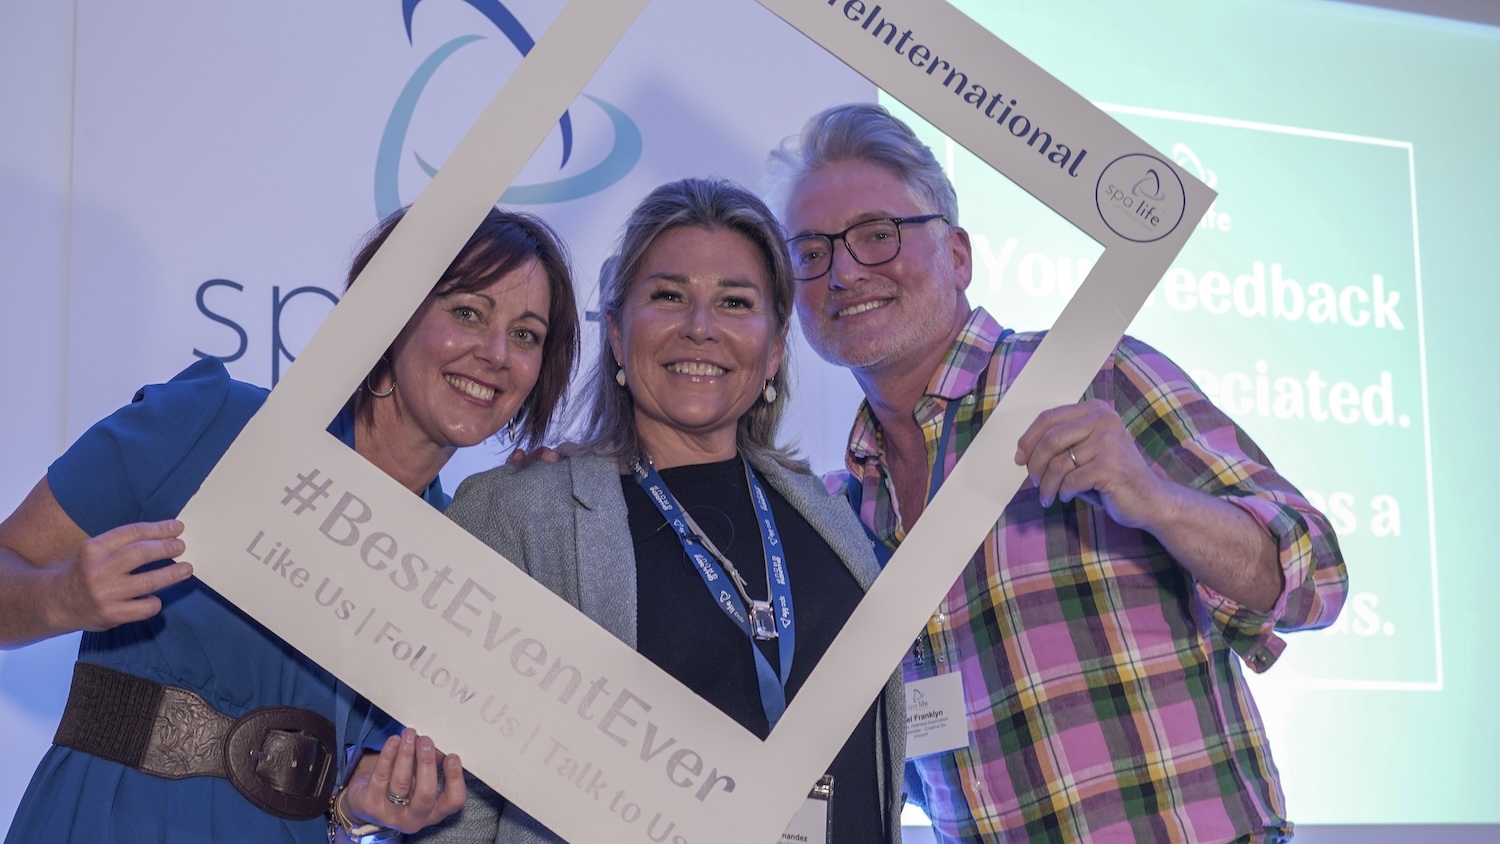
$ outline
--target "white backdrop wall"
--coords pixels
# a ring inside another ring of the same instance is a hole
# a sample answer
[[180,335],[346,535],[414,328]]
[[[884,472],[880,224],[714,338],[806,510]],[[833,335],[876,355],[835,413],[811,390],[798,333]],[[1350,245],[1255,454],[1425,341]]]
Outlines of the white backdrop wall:
[[[11,387],[0,408],[0,510],[9,513],[42,474],[47,464],[65,446],[66,312],[73,58],[73,3],[25,0],[0,6],[0,362],[0,370]],[[0,818],[6,827],[37,759],[49,744],[65,692],[67,674],[55,667],[67,664],[76,648],[76,635],[25,650],[0,654],[0,759]]]

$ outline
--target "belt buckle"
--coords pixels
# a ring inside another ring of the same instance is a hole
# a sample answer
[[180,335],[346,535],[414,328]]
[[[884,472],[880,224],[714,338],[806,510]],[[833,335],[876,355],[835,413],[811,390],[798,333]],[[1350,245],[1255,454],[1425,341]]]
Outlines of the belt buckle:
[[336,740],[332,723],[316,713],[296,707],[267,707],[249,712],[230,727],[224,742],[224,760],[228,778],[245,797],[261,809],[286,819],[305,820],[325,814],[335,777],[333,748]]

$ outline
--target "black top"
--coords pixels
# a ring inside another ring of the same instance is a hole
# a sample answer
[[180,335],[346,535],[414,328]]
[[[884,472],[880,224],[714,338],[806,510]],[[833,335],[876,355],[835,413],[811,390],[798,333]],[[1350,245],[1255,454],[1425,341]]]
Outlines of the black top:
[[[761,739],[770,734],[759,691],[750,640],[717,604],[671,529],[632,475],[621,476],[637,564],[638,614],[637,629],[638,651]],[[760,474],[785,549],[794,610],[796,649],[786,691],[789,705],[864,594],[842,561],[800,514]],[[761,536],[740,457],[729,461],[659,470],[664,482],[701,529],[742,574],[752,599],[767,600],[766,568]],[[875,709],[873,702],[827,772],[834,776],[832,813],[835,839],[840,844],[885,840],[877,775]],[[773,669],[780,671],[777,642],[757,642]]]

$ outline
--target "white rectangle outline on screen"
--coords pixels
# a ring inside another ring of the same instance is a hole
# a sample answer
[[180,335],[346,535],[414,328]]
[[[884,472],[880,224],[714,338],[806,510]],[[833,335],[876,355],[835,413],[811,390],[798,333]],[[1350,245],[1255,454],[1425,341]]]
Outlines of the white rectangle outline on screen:
[[1429,396],[1429,381],[1426,349],[1414,145],[1410,142],[1322,130],[1108,103],[1094,103],[1105,112],[1181,121],[1401,149],[1406,151],[1409,174],[1409,194],[1412,228],[1421,403],[1422,409],[1429,553],[1429,573],[1432,598],[1435,680],[1429,681],[1303,679],[1299,684],[1306,688],[1326,689],[1400,691],[1442,691],[1444,687],[1444,666],[1442,652],[1437,540]]

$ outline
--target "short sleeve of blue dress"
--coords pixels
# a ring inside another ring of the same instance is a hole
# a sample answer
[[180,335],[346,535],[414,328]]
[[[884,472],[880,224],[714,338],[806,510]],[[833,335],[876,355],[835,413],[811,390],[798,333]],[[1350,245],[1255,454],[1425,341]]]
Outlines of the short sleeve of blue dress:
[[[48,469],[48,483],[61,508],[91,536],[122,524],[175,518],[265,398],[266,390],[231,380],[220,361],[204,358],[167,383],[142,388],[132,403],[93,426]],[[53,746],[42,761],[18,809],[6,842],[86,842],[93,844],[185,844],[189,842],[326,842],[326,822],[320,818],[299,822],[280,819],[253,807],[226,779],[211,777],[165,780],[84,753]],[[160,593],[164,610],[149,620],[83,636],[78,659],[194,691],[232,718],[262,706],[289,705],[315,710],[338,723],[349,707],[335,707],[336,680],[329,674],[194,578]],[[329,428],[352,445],[352,421],[346,413]],[[319,584],[309,582],[310,599],[331,603],[335,596],[318,594]]]

